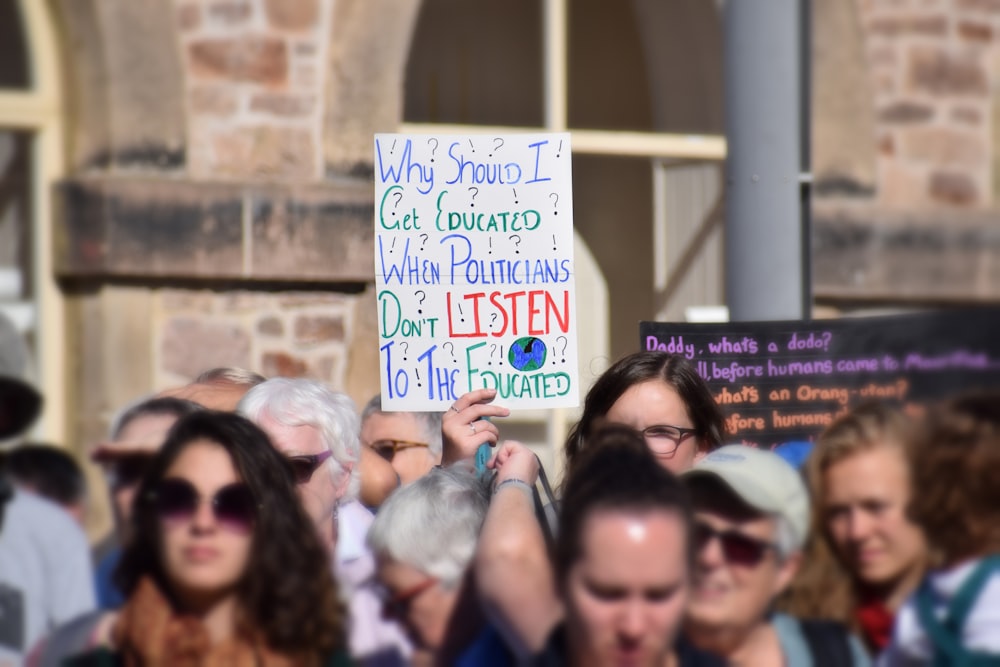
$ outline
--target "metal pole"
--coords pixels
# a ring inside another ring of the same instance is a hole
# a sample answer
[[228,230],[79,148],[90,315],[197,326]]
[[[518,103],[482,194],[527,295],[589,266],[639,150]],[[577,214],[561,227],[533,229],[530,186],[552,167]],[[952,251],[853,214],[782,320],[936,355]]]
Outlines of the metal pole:
[[801,319],[803,315],[803,270],[799,172],[800,160],[800,105],[799,0],[727,0],[724,11],[727,162],[726,249],[726,291],[731,320]]

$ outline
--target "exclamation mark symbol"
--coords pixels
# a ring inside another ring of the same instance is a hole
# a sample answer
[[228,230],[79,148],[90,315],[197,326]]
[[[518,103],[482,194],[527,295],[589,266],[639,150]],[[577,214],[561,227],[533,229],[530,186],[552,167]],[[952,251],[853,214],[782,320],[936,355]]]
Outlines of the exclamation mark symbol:
[[459,304],[457,304],[460,316],[460,321],[463,322],[465,321],[460,302]]
[[560,156],[563,141],[561,139],[560,141],[557,150],[557,158],[561,157]]
[[556,251],[557,249],[556,241],[556,237],[553,233],[552,237],[553,243],[553,251]]
[[516,192],[516,189],[512,188],[514,195],[514,203],[517,204],[518,204],[518,200]]

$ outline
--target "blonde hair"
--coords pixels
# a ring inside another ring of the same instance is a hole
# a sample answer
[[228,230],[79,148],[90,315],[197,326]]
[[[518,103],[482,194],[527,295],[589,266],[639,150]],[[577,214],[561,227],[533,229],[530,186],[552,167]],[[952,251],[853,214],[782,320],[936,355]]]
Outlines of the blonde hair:
[[914,440],[914,426],[911,420],[901,412],[882,403],[870,402],[860,405],[837,419],[820,435],[803,469],[813,498],[810,534],[805,545],[803,566],[778,605],[782,610],[799,617],[831,619],[842,622],[857,630],[855,611],[857,604],[857,578],[838,557],[828,530],[822,499],[825,495],[824,477],[826,472],[835,464],[861,453],[881,448],[897,450],[904,461],[908,461],[908,454]]

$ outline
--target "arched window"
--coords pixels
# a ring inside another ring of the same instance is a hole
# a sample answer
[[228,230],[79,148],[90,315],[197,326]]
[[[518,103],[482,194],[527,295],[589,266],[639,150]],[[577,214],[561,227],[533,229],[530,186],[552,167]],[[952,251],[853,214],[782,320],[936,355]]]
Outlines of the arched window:
[[55,280],[52,264],[52,187],[62,170],[62,144],[60,130],[60,101],[57,73],[57,50],[52,20],[47,4],[33,0],[0,0],[0,308],[24,332],[33,351],[31,379],[46,397],[43,419],[33,435],[58,442],[65,441],[65,401],[63,395],[65,371],[63,301]]

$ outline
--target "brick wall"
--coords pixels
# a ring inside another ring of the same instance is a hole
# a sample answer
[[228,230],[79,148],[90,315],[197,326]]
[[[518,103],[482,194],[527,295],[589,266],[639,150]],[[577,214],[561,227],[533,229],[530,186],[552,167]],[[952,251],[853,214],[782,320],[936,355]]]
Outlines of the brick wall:
[[878,204],[891,209],[934,207],[986,207],[994,203],[993,173],[994,145],[993,97],[1000,81],[1000,61],[995,36],[1000,28],[1000,3],[993,0],[856,0],[873,89],[876,124]]
[[155,382],[158,389],[187,383],[200,372],[212,367],[233,365],[254,370],[268,376],[304,376],[321,380],[336,388],[345,389],[349,341],[355,330],[355,308],[358,296],[324,292],[279,291],[271,292],[242,290],[226,292],[170,288],[157,291],[158,303],[155,329]]
[[177,0],[176,18],[185,79],[189,175],[195,178],[248,180],[259,179],[282,181],[318,179],[322,171],[322,107],[329,19],[333,8],[331,0],[212,0],[199,2]]

